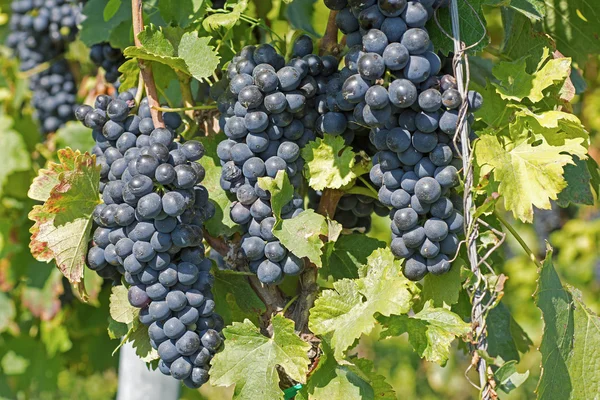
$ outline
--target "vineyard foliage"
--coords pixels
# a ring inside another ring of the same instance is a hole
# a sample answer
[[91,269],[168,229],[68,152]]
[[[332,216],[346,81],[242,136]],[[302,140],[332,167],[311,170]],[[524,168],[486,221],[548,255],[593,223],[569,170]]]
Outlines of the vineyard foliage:
[[[332,32],[329,8],[347,1],[299,0],[215,0],[143,1],[143,25],[135,43],[131,2],[120,0],[88,0],[81,3],[80,29],[61,56],[71,66],[78,104],[94,105],[99,95],[139,94],[127,111],[142,116],[144,80],[140,68],[151,68],[161,110],[174,109],[184,122],[170,141],[197,141],[203,144],[203,156],[194,167],[209,197],[198,231],[205,241],[193,247],[205,250],[212,276],[200,295],[214,301],[215,308],[184,328],[203,334],[196,322],[221,331],[224,345],[210,354],[210,378],[199,390],[182,387],[181,399],[398,399],[465,399],[478,397],[477,359],[487,362],[486,380],[501,399],[595,399],[600,391],[600,300],[600,166],[600,15],[592,3],[581,0],[458,0],[461,40],[468,46],[469,88],[481,94],[482,104],[469,120],[473,153],[473,208],[464,210],[480,223],[480,231],[465,233],[474,238],[481,274],[474,274],[462,235],[451,269],[444,274],[426,273],[412,280],[391,239],[389,211],[369,173],[383,158],[375,155],[368,136],[348,140],[346,135],[302,134],[286,143],[300,143],[297,156],[277,172],[251,181],[253,200],[268,198],[269,214],[256,217],[259,234],[249,234],[252,222],[236,223],[235,207],[242,208],[241,194],[223,188],[228,166],[219,146],[231,136],[220,118],[224,101],[213,92],[228,89],[228,74],[246,46],[269,43],[286,62],[294,58],[299,38],[310,37],[322,67],[337,57],[340,71],[350,60],[345,43],[354,33]],[[168,368],[149,323],[143,322],[148,308],[131,306],[130,286],[143,286],[128,274],[109,280],[88,268],[88,253],[97,225],[97,206],[107,200],[101,190],[108,181],[93,150],[98,133],[74,120],[50,132],[34,108],[36,95],[30,80],[57,60],[23,71],[11,48],[1,45],[0,56],[0,399],[114,399],[118,383],[118,349],[128,341],[149,368]],[[432,44],[451,72],[452,28],[449,8],[442,6],[426,24]],[[472,288],[482,282],[488,292],[485,320],[486,348],[475,350]],[[260,236],[267,218],[277,256],[263,254],[249,260],[248,237]],[[355,205],[372,204],[368,217],[351,226],[333,214],[353,211],[338,207],[338,201],[355,195]],[[120,67],[105,75],[89,54],[95,44],[102,55],[118,48]],[[0,42],[10,35],[11,1],[0,0]],[[277,276],[264,275],[265,266],[282,263]],[[461,165],[457,192],[463,197],[465,180]],[[169,253],[179,262],[185,243]],[[329,77],[316,75],[312,82],[327,84]],[[172,189],[154,182],[161,196]],[[305,124],[306,109],[293,114]],[[109,80],[120,73],[118,90]],[[391,83],[389,73],[376,82]],[[179,285],[185,293],[193,285]]]

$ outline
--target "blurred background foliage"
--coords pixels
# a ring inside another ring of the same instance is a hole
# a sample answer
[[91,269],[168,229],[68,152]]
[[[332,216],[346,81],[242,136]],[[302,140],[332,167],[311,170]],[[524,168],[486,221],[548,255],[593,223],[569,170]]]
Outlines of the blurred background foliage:
[[[67,282],[53,265],[36,262],[31,256],[28,247],[30,221],[26,218],[33,202],[27,198],[27,189],[37,170],[56,157],[56,149],[67,146],[85,151],[93,146],[91,135],[74,123],[43,139],[32,114],[26,74],[20,73],[7,48],[0,46],[0,399],[65,399],[98,400],[114,398],[117,390],[118,355],[111,355],[118,342],[107,335],[108,311],[107,305],[110,288],[93,274],[86,278],[91,300],[86,304],[76,298]],[[554,206],[552,210],[536,211],[532,226],[510,220],[534,252],[543,258],[547,240],[555,250],[555,266],[563,281],[580,289],[587,305],[595,311],[600,312],[600,213],[596,206],[571,206],[565,209]],[[463,376],[470,362],[456,342],[453,354],[445,368],[422,360],[409,344],[406,336],[378,341],[379,333],[376,329],[371,336],[362,338],[355,352],[374,361],[375,367],[404,399],[434,400],[439,399],[457,400],[474,398],[477,393]],[[541,355],[536,350],[540,344],[542,325],[541,313],[532,300],[538,274],[534,266],[518,244],[508,237],[506,245],[502,247],[495,268],[509,277],[502,302],[534,343],[522,357],[517,370],[531,372],[524,384],[502,398],[511,399],[532,399],[540,372]],[[257,37],[248,39],[246,23],[234,28],[219,41],[243,46],[248,41],[277,41],[282,48],[292,37],[295,29],[303,30],[317,37],[324,33],[328,11],[321,0],[296,0],[291,4],[278,0],[271,1],[255,0],[250,3],[246,15],[264,20],[269,29],[257,28],[252,31]],[[589,153],[600,163],[600,59],[596,53],[578,59],[572,80],[585,90],[572,101],[573,111],[584,123],[592,137]],[[500,7],[484,8],[490,44],[487,49],[472,59],[475,65],[500,59],[504,32]],[[68,56],[76,67],[81,81],[81,102],[92,96],[97,83],[83,43],[75,42]],[[181,399],[224,399],[226,390],[205,386],[199,391],[183,390]],[[389,243],[388,218],[373,217],[373,226],[369,235]],[[4,42],[10,10],[10,0],[0,0],[0,42]],[[220,49],[223,60],[230,59],[237,49],[224,44]]]

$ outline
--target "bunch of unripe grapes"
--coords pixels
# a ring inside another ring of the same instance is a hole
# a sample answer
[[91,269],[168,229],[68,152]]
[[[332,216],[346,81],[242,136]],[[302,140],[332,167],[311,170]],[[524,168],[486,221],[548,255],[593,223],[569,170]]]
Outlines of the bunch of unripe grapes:
[[211,263],[204,255],[202,226],[205,220],[214,215],[214,206],[209,202],[207,190],[200,184],[206,173],[197,161],[204,155],[203,145],[195,140],[185,141],[176,133],[182,121],[177,113],[163,113],[166,128],[155,128],[147,100],[143,98],[135,114],[135,90],[121,92],[116,98],[105,95],[97,96],[94,107],[83,105],[76,110],[76,117],[91,130],[96,143],[92,151],[101,170],[100,190],[103,202],[96,207],[92,216],[96,225],[87,257],[88,267],[105,277],[119,278],[121,273],[129,286],[128,298],[131,305],[140,309],[139,321],[148,327],[151,346],[158,351],[160,371],[184,382],[189,387],[197,388],[208,381],[209,362],[222,343],[221,331],[224,321],[214,312],[215,304],[210,290],[215,280],[210,273]]
[[[462,167],[454,142],[458,119],[458,109],[463,102],[454,78],[450,75],[441,75],[443,60],[435,53],[425,25],[438,4],[434,1],[379,0],[361,1],[326,1],[332,9],[339,10],[335,21],[339,29],[345,33],[349,50],[345,57],[346,67],[340,71],[340,80],[332,83],[332,91],[340,91],[334,102],[327,102],[324,116],[326,133],[337,135],[354,125],[370,127],[369,139],[377,152],[374,156],[370,179],[379,188],[379,201],[391,209],[392,251],[396,257],[405,259],[404,274],[409,280],[421,280],[427,273],[440,274],[448,271],[459,247],[459,236],[463,229],[462,200],[455,191],[460,182],[458,171]],[[471,109],[476,111],[481,105],[481,95],[470,91],[467,100]]]
[[[320,122],[314,99],[325,93],[328,77],[337,70],[338,62],[333,56],[320,57],[313,54],[312,40],[307,36],[301,36],[294,45],[292,58],[288,62],[269,44],[245,47],[230,63],[227,72],[227,77],[211,90],[221,113],[220,125],[227,138],[218,145],[217,152],[222,164],[221,186],[235,198],[230,213],[232,220],[243,227],[242,250],[249,262],[249,267],[263,283],[272,284],[280,283],[286,275],[297,275],[304,270],[304,261],[288,252],[271,232],[275,221],[270,202],[270,193],[259,186],[258,179],[262,177],[275,177],[279,171],[285,171],[296,191],[300,188],[302,181],[303,160],[300,156],[301,149],[310,141],[316,139],[315,126]],[[282,219],[293,218],[304,209],[303,198],[296,192],[293,199],[282,208]]]
[[39,73],[32,76],[30,83],[30,88],[33,92],[32,104],[36,111],[38,120],[44,133],[53,132],[68,121],[73,119],[73,109],[76,103],[76,85],[67,63],[59,58],[63,56],[68,44],[74,40],[78,31],[77,27],[81,17],[81,6],[78,1],[60,0],[18,0],[11,2],[12,13],[9,25],[10,33],[6,40],[6,45],[13,49],[20,62],[20,68],[23,72],[37,67],[44,63],[50,63],[50,67]]
[[90,50],[90,59],[97,67],[101,67],[104,69],[105,73],[104,77],[107,82],[114,83],[118,80],[120,73],[118,70],[121,65],[125,62],[125,58],[121,50],[113,47],[108,43],[104,42],[102,43],[94,44]]

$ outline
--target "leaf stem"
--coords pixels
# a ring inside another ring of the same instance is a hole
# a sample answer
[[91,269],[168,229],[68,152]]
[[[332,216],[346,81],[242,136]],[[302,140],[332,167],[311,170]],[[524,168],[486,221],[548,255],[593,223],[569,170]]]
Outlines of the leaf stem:
[[286,303],[288,304],[286,304],[281,312],[283,314],[285,314],[289,307],[299,298],[299,294],[298,294],[295,296]]
[[[159,104],[157,91],[153,76],[151,64],[144,61],[145,60],[138,59],[141,75],[146,88],[146,92],[148,99],[148,103],[155,128],[164,128],[165,126],[162,116],[162,112],[154,108],[159,106]],[[143,47],[138,36],[144,27],[143,18],[143,4],[142,0],[132,0],[132,18],[135,47]]]
[[541,269],[542,265],[533,252],[529,247],[524,240],[512,226],[496,211],[494,211],[494,215],[501,223],[512,235],[517,241],[521,246],[525,252],[536,266]]
[[378,192],[364,177],[360,176],[357,178],[373,193],[374,193],[376,199],[378,199]]

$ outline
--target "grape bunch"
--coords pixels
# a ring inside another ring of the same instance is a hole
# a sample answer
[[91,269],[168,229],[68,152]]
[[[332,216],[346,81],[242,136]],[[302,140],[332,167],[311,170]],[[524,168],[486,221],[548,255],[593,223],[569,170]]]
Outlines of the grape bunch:
[[83,104],[76,111],[76,118],[91,129],[96,144],[92,150],[101,169],[100,190],[103,202],[94,209],[93,220],[97,226],[87,256],[88,267],[103,276],[113,278],[121,273],[129,286],[128,299],[132,306],[140,308],[139,321],[148,327],[151,346],[158,351],[160,371],[184,382],[188,387],[197,388],[208,381],[209,362],[222,343],[221,331],[224,321],[214,312],[215,304],[210,290],[215,280],[210,273],[211,261],[204,257],[203,234],[203,222],[214,215],[214,206],[209,202],[207,189],[200,184],[206,173],[197,161],[205,154],[202,144],[192,140],[184,142],[175,132],[183,121],[177,113],[163,113],[166,128],[154,128],[147,99],[142,100],[136,114],[130,113],[135,105],[135,90],[121,92],[116,99],[103,94],[96,98],[95,108]]
[[[336,58],[330,56],[320,57],[312,54],[313,49],[312,40],[307,36],[301,36],[294,45],[292,59],[286,63],[284,59],[271,45],[247,46],[230,63],[227,70],[227,79],[221,81],[219,86],[211,88],[211,94],[216,100],[221,113],[220,124],[227,138],[218,145],[217,152],[222,164],[221,187],[235,197],[230,213],[232,220],[243,227],[244,234],[241,244],[241,250],[249,262],[249,270],[256,273],[260,281],[267,284],[277,284],[287,275],[297,275],[304,270],[304,261],[288,252],[271,232],[275,221],[270,202],[270,194],[259,186],[257,182],[260,177],[275,177],[278,171],[285,170],[296,191],[301,186],[303,162],[299,152],[308,142],[316,138],[315,127],[319,118],[315,103],[318,97],[324,95],[329,77],[337,70],[338,64]],[[303,199],[297,192],[291,201],[282,208],[282,219],[292,218],[303,211]]]
[[90,50],[90,58],[95,65],[104,69],[105,73],[105,78],[107,82],[113,83],[117,81],[120,75],[119,68],[125,61],[125,57],[120,49],[113,48],[109,43],[104,42],[93,45]]
[[[384,206],[391,207],[392,252],[396,257],[405,259],[404,275],[411,280],[421,280],[427,273],[440,274],[448,271],[459,246],[459,236],[463,229],[462,203],[454,188],[460,183],[458,172],[461,166],[453,140],[458,121],[458,109],[463,102],[454,77],[448,74],[440,75],[444,61],[435,52],[425,25],[433,13],[433,9],[444,4],[434,1],[379,0],[365,1],[342,0],[325,2],[332,9],[339,10],[336,19],[337,26],[345,35],[350,48],[345,57],[345,68],[340,71],[341,80],[330,82],[333,92],[340,91],[333,102],[327,102],[323,119],[329,121],[326,133],[340,134],[346,126],[357,125],[370,128],[369,139],[375,151],[370,179],[379,189],[379,200]],[[475,92],[469,92],[467,101],[473,111],[481,107],[481,96]]]
[[64,0],[18,0],[11,2],[12,13],[9,25],[10,33],[6,40],[6,45],[13,49],[20,62],[20,70],[26,71],[37,67],[46,62],[50,63],[50,68],[32,76],[29,86],[33,93],[32,103],[37,113],[37,118],[44,133],[52,132],[68,121],[73,119],[73,109],[76,103],[76,85],[67,63],[60,59],[63,55],[68,44],[74,40],[78,31],[77,26],[81,18],[81,5],[78,1]]

